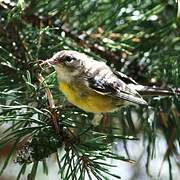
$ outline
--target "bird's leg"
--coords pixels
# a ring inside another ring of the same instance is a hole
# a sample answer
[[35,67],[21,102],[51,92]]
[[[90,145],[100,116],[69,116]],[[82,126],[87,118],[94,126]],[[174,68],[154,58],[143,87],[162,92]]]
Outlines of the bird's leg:
[[102,120],[103,128],[107,128],[108,122],[108,114],[106,113],[96,113],[95,112],[94,117],[92,121],[92,125],[95,127],[97,127],[101,122]]
[[103,113],[94,113],[94,116],[92,121],[92,125],[95,127],[96,127],[100,124],[102,119],[103,119]]
[[103,113],[102,124],[102,125],[103,128],[106,132],[109,125],[108,117],[108,113]]

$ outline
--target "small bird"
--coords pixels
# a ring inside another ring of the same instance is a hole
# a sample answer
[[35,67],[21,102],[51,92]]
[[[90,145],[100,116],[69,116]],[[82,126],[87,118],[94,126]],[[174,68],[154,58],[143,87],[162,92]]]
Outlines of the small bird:
[[98,61],[93,59],[85,54],[76,51],[70,50],[63,50],[56,53],[51,58],[46,60],[46,63],[54,65],[57,75],[59,86],[60,91],[64,94],[68,101],[83,110],[87,112],[97,113],[101,113],[112,112],[117,110],[122,107],[127,106],[133,103],[141,105],[147,105],[147,103],[136,90],[135,86],[139,86],[133,79],[127,76],[122,73],[114,71],[108,66],[103,62]]

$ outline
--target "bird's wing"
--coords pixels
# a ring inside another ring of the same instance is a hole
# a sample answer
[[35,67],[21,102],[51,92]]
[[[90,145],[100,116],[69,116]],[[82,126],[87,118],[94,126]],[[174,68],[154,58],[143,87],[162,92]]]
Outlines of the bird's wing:
[[118,71],[113,71],[114,74],[120,79],[127,84],[134,84],[138,85],[138,84],[135,80],[130,77],[129,77],[126,75]]
[[135,89],[128,86],[128,82],[130,84],[137,84],[134,80],[121,73],[112,73],[111,71],[111,73],[103,75],[99,74],[97,74],[94,76],[90,76],[87,78],[88,84],[88,86],[94,90],[95,91],[101,94],[113,97],[114,98],[118,98],[134,103],[143,105],[147,105],[147,103],[138,93]]

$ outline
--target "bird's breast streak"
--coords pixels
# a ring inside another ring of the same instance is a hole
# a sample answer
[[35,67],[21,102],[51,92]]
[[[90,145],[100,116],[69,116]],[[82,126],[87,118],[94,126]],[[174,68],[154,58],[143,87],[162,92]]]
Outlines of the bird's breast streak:
[[[86,92],[85,95],[84,94],[82,89],[80,89],[72,87],[71,86],[64,82],[60,82],[59,84],[59,88],[66,97],[68,100],[70,102],[78,107],[83,110],[89,112],[95,112],[93,113],[100,112],[106,112],[113,111],[115,107],[114,106],[112,102],[112,99],[108,97],[97,93],[93,91]],[[81,95],[82,93],[83,95]]]

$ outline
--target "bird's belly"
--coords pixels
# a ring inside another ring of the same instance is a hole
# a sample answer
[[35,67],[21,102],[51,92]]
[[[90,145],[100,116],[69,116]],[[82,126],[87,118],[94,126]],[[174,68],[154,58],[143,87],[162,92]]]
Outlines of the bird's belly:
[[99,112],[109,112],[113,111],[117,108],[116,103],[117,102],[113,102],[112,98],[104,95],[102,95],[94,91],[89,91],[84,94],[83,93],[82,89],[78,88],[73,88],[71,87],[67,84],[63,82],[60,82],[59,84],[59,88],[66,97],[68,100],[70,102],[81,109],[88,112],[98,113]]

